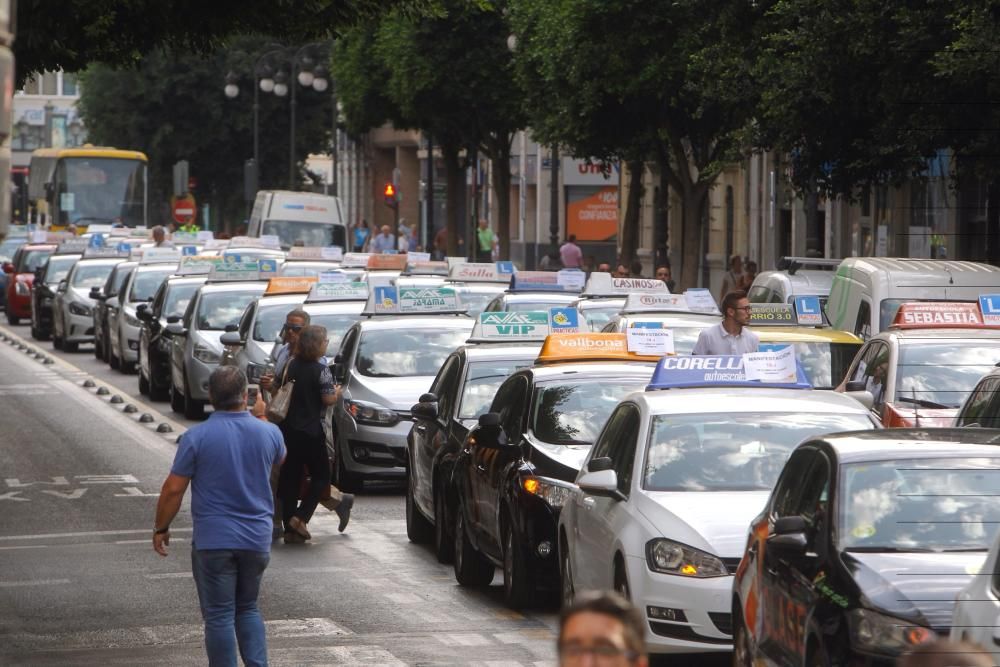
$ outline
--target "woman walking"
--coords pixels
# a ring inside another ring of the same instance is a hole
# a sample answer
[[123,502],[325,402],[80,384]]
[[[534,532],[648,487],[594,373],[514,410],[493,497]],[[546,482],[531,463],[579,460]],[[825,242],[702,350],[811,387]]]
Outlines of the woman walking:
[[[278,381],[282,384],[294,382],[288,412],[280,427],[284,437],[288,454],[280,472],[278,487],[278,495],[281,501],[285,543],[300,543],[311,538],[307,526],[330,479],[329,462],[322,423],[325,408],[335,402],[335,386],[329,368],[319,361],[326,351],[327,333],[325,327],[310,325],[303,328],[286,371]],[[304,467],[308,472],[311,481],[303,499],[298,502]]]

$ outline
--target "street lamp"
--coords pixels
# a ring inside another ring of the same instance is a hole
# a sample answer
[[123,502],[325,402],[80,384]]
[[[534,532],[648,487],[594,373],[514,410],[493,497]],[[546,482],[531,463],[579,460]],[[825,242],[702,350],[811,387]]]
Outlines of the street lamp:
[[[289,88],[287,81],[288,77],[284,70],[281,70],[274,76],[272,88],[274,94],[279,97],[283,97],[288,94]],[[293,93],[293,100],[294,98],[294,91]]]
[[225,96],[231,99],[236,98],[239,94],[238,77],[234,72],[230,71],[226,76],[226,84],[224,88]]

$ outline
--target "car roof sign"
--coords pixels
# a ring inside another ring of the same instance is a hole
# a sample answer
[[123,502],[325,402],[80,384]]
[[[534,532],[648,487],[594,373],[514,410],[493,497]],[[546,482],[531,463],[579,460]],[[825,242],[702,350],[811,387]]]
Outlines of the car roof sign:
[[54,254],[81,254],[89,247],[89,240],[84,238],[75,237],[62,240],[57,247]]
[[369,256],[366,268],[370,271],[375,270],[386,270],[401,271],[407,268],[407,258],[405,254],[373,254]]
[[510,284],[510,275],[514,272],[512,264],[509,271],[503,271],[500,266],[501,262],[493,263],[474,263],[465,262],[451,265],[450,264],[447,281],[452,282],[475,283],[487,283]]
[[449,271],[447,263],[443,261],[414,261],[410,257],[403,274],[405,276],[447,276]]
[[288,250],[287,260],[306,260],[341,261],[343,257],[343,249],[338,246],[314,247],[308,247],[294,246]]
[[457,292],[450,287],[398,286],[390,284],[369,284],[368,299],[362,314],[367,316],[380,315],[425,315],[448,314],[463,314],[468,310],[460,305]]
[[485,312],[479,314],[468,343],[512,342],[526,341],[533,342],[542,342],[549,333],[549,314],[545,311],[511,311],[507,312]]
[[1000,326],[1000,294],[993,294],[989,295],[981,295],[979,299],[980,310],[984,324],[991,326]]
[[806,378],[802,365],[795,361],[795,380],[769,381],[753,379],[752,364],[748,364],[748,357],[759,357],[763,355],[780,355],[782,351],[776,351],[743,355],[695,355],[665,356],[659,361],[647,389],[652,390],[707,387],[740,387],[806,389],[813,388]]
[[[175,248],[163,248],[151,247],[142,249],[140,264],[165,263],[179,263],[182,256],[179,250]],[[133,248],[133,252],[137,249]]]
[[[908,302],[900,305],[890,327],[898,330],[932,328],[982,328],[992,326],[1000,326],[1000,322],[993,324],[986,323],[980,310],[981,303],[970,302]],[[1000,298],[995,297],[987,302],[990,307],[995,303],[1000,306]],[[999,319],[991,317],[991,320]]]
[[256,281],[260,279],[260,265],[258,261],[236,262],[224,261],[214,265],[209,275],[208,282],[214,282]]
[[592,272],[587,280],[582,293],[582,297],[626,297],[631,294],[638,293],[669,294],[668,286],[661,280],[644,278],[624,278],[614,277],[608,272]]
[[536,361],[539,364],[563,363],[581,361],[639,361],[654,362],[659,360],[660,356],[641,355],[629,352],[626,335],[618,333],[553,333],[546,337]]
[[342,256],[341,265],[342,268],[366,268],[368,263],[369,253],[347,253]]
[[806,326],[822,326],[824,323],[824,315],[822,311],[820,299],[818,296],[797,296],[793,298],[794,307],[799,325]]
[[563,270],[558,272],[542,271],[520,271],[511,275],[509,292],[526,292],[549,291],[578,292],[582,289],[585,278],[585,274],[581,271],[569,270]]
[[369,286],[363,282],[344,282],[318,282],[314,284],[307,298],[306,303],[349,301],[366,301],[369,297]]
[[123,258],[127,256],[127,253],[123,253],[114,247],[92,247],[85,248],[83,255],[83,259],[102,258]]
[[755,303],[750,305],[749,316],[749,326],[771,326],[775,325],[788,326],[795,326],[799,324],[794,310],[792,304],[784,303]]
[[182,257],[179,267],[177,271],[177,275],[205,275],[209,274],[213,271],[214,267],[223,263],[222,259],[217,257],[196,257]]
[[269,281],[264,293],[266,295],[289,294],[308,294],[317,282],[317,277],[312,276],[294,277],[283,276],[281,277],[272,277]]
[[622,309],[622,313],[676,312],[717,315],[721,314],[710,294],[705,290],[698,290],[692,289],[680,294],[632,294],[627,297],[625,305]]
[[259,237],[236,236],[229,241],[228,247],[233,248],[259,248],[280,250],[281,246],[279,237],[275,235],[263,235]]

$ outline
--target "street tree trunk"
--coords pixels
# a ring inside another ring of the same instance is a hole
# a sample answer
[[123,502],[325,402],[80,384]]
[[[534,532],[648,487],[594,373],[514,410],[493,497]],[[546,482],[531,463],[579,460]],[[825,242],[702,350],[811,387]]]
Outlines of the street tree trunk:
[[[667,180],[681,198],[681,270],[672,272],[680,290],[698,286],[700,264],[702,260],[702,236],[703,214],[707,207],[707,196],[717,176],[706,177],[704,171],[696,164],[692,164],[691,151],[678,139],[672,137],[668,146],[660,146],[659,156],[660,168],[667,174]],[[702,151],[707,154],[711,151]]]
[[459,234],[463,220],[465,185],[464,171],[461,164],[458,147],[442,143],[440,146],[446,174],[446,205],[447,251],[448,256],[455,256],[466,254],[459,251]]
[[627,167],[629,174],[629,185],[624,217],[622,227],[619,262],[628,266],[635,257],[639,242],[640,212],[643,193],[643,182],[644,162],[637,160],[627,162]]
[[512,179],[510,169],[510,145],[508,142],[506,150],[502,150],[492,161],[493,182],[497,205],[497,228],[499,240],[499,257],[506,260],[511,258],[511,220],[510,191]]

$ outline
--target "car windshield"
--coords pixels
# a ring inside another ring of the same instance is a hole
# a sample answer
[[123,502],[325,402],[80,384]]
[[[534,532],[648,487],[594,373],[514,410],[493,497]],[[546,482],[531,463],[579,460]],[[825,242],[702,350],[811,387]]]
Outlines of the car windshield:
[[612,307],[582,309],[580,311],[582,317],[588,326],[590,331],[598,332],[602,331],[604,327],[610,320],[615,315],[622,309],[619,305]]
[[617,379],[604,377],[581,382],[552,384],[536,389],[531,421],[534,436],[543,442],[560,445],[591,445],[596,439],[607,418],[620,400],[629,393],[642,390],[646,383],[635,378]]
[[335,355],[340,345],[341,339],[350,327],[360,319],[360,314],[338,313],[323,314],[311,315],[311,324],[325,327],[327,331],[327,336],[329,340],[326,354],[331,357]]
[[643,476],[643,488],[652,491],[746,491],[771,489],[791,452],[804,439],[831,432],[872,429],[873,425],[865,414],[760,413],[734,413],[721,414],[712,413],[656,415],[652,419]]
[[54,253],[52,249],[39,250],[30,250],[23,253],[20,259],[20,264],[16,269],[16,273],[33,273],[38,267],[42,266],[49,257]]
[[922,342],[900,346],[896,374],[896,401],[931,408],[960,408],[981,377],[994,368],[1000,360],[1000,339],[981,340],[951,340],[939,343]]
[[361,374],[370,377],[392,377],[435,376],[447,355],[465,342],[469,335],[469,329],[404,329],[405,322],[401,322],[400,329],[368,331],[362,335],[356,360],[356,367]]
[[136,274],[135,278],[132,282],[131,288],[128,297],[128,302],[133,303],[147,301],[153,297],[160,286],[167,277],[173,274],[176,267],[170,266],[169,268],[161,270],[140,272]]
[[81,288],[89,289],[93,287],[99,287],[103,285],[114,266],[113,264],[79,264],[73,274],[73,286]]
[[202,283],[180,283],[182,284],[171,285],[166,295],[162,313],[162,317],[182,317],[195,293]]
[[202,294],[198,304],[197,319],[197,329],[202,330],[223,331],[230,325],[237,325],[246,307],[252,300],[260,295],[260,291],[255,290],[246,292],[232,291],[214,292]]
[[486,361],[470,363],[467,372],[459,410],[458,419],[476,419],[487,412],[499,386],[506,378],[517,370],[532,365],[534,360],[518,360]]
[[[831,389],[841,382],[860,347],[861,343],[799,342],[794,344],[796,357],[801,364],[808,380],[813,387],[819,389]],[[761,342],[760,351],[773,351],[787,347],[788,343],[767,343]]]
[[309,247],[338,246],[342,248],[346,248],[345,228],[341,225],[326,223],[280,220],[266,220],[262,227],[262,235],[277,235],[282,246],[287,248],[295,245],[297,241],[302,241],[301,245]]
[[45,283],[49,285],[56,285],[62,280],[66,278],[70,270],[79,259],[79,256],[53,256],[49,258],[45,271]]
[[846,464],[841,467],[836,533],[840,548],[847,551],[957,551],[988,550],[995,536],[995,527],[1000,521],[1000,461],[994,458],[974,458],[956,457],[915,460],[893,460]]

